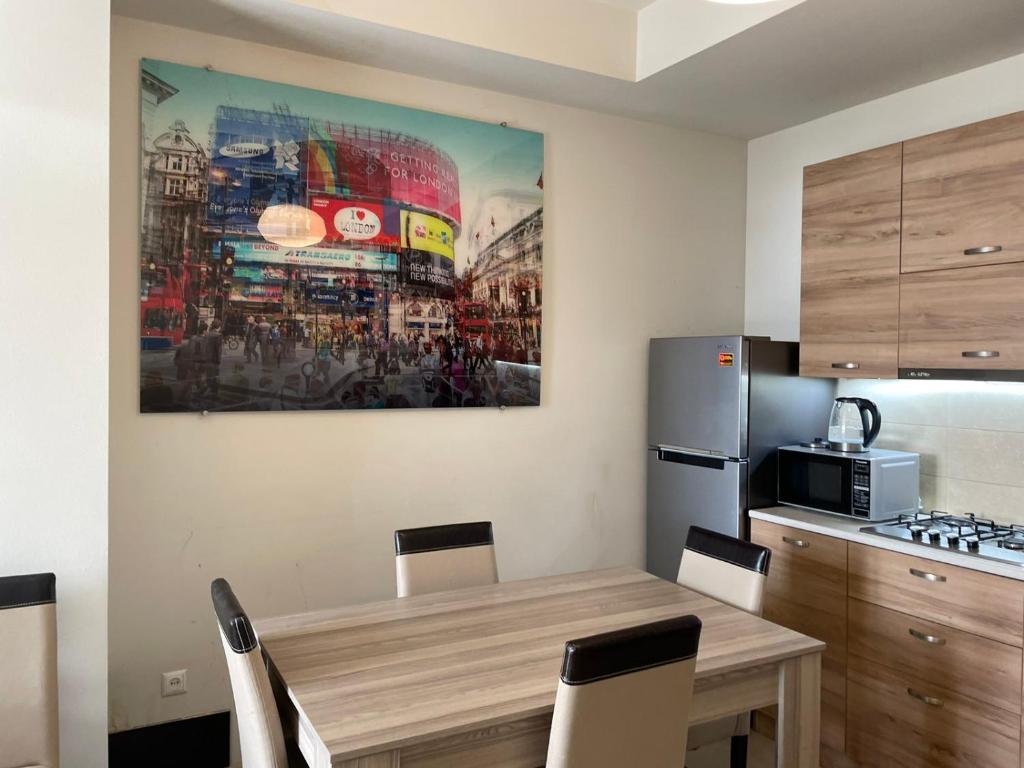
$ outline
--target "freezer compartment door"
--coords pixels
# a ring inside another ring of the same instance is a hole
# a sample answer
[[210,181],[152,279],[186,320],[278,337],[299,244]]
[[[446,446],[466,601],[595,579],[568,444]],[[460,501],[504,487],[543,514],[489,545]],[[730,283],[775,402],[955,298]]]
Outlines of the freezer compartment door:
[[738,537],[747,536],[743,519],[746,493],[747,463],[651,449],[648,453],[647,470],[647,570],[658,577],[672,581],[676,579],[685,540],[691,525],[696,525]]
[[650,343],[648,419],[648,446],[671,446],[706,451],[729,457],[746,458],[746,420],[748,407],[745,344],[743,336],[652,339]]

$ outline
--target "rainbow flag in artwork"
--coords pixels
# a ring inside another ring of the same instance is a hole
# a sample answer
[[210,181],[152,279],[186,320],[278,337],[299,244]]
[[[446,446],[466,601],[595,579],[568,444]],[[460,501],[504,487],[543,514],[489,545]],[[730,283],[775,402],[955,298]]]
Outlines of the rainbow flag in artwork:
[[329,124],[321,121],[309,120],[308,184],[309,188],[335,195],[342,193],[339,183],[339,178],[337,160],[337,145],[331,133]]

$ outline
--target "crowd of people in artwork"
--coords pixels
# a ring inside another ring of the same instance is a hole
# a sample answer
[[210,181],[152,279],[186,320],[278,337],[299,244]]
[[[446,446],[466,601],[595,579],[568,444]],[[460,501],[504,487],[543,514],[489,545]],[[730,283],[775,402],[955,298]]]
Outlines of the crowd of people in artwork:
[[[174,383],[168,383],[165,374],[151,370],[144,376],[142,396],[147,410],[190,410],[238,408],[251,410],[305,408],[471,407],[529,402],[539,390],[539,371],[530,371],[540,365],[540,349],[531,349],[516,332],[461,334],[450,318],[441,332],[382,333],[339,322],[319,324],[254,315],[246,318],[236,334],[226,335],[219,320],[198,323],[196,333],[186,337],[173,353]],[[226,357],[225,348],[237,351]]]

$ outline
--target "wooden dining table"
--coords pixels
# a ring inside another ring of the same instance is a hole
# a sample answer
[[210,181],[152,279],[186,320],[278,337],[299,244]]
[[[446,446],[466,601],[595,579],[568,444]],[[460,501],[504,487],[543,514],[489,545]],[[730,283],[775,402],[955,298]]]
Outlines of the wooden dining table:
[[310,768],[537,768],[545,763],[549,729],[565,642],[580,637],[687,614],[696,614],[703,622],[696,668],[690,725],[777,704],[776,744],[779,767],[818,768],[820,660],[825,644],[631,567],[538,578],[365,604],[258,621],[255,627],[267,658],[285,728],[293,734]]

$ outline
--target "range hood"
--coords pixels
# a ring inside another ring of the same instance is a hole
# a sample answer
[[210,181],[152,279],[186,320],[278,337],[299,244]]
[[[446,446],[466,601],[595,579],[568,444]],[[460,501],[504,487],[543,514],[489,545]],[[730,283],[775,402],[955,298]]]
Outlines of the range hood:
[[1001,382],[1024,382],[1024,370],[1006,369],[952,369],[930,368],[900,368],[898,372],[899,379],[924,380],[992,381]]

